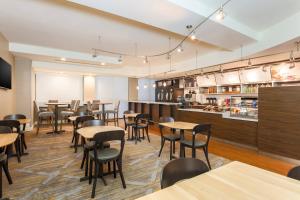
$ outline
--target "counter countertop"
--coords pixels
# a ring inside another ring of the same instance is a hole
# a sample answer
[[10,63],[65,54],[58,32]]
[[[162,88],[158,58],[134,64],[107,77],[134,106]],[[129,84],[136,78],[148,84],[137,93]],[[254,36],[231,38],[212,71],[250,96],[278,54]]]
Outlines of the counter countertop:
[[161,102],[147,101],[129,101],[127,102],[136,103],[141,103],[150,104],[154,104],[169,105],[181,105],[181,103],[177,103],[167,102]]
[[223,118],[228,119],[238,120],[247,121],[258,122],[258,119],[245,118],[239,117],[234,117],[230,116],[230,113],[228,112],[218,112],[208,111],[204,111],[201,109],[177,109],[181,111],[194,112],[198,112],[205,113],[214,114],[218,114],[222,115]]

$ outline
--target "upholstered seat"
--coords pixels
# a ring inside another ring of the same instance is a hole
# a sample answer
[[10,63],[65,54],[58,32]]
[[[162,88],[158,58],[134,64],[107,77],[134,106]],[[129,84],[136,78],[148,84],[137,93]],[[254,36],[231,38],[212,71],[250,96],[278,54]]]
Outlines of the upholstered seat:
[[[195,140],[195,147],[201,147],[205,146],[206,143],[202,141],[197,140],[196,142]],[[193,145],[192,144],[192,140],[182,140],[181,143],[187,146],[188,146],[192,147]]]
[[74,112],[72,111],[62,111],[61,114],[63,116],[69,116],[74,115]]
[[[97,155],[97,159],[104,162],[105,161],[107,161],[115,159],[120,155],[120,151],[118,149],[112,148],[103,148],[105,149],[98,150]],[[94,153],[95,152],[91,151],[89,153],[90,158],[93,159],[94,159]]]
[[54,117],[54,113],[50,111],[47,111],[43,112],[39,112],[38,115],[40,118],[47,117]]
[[163,135],[166,139],[173,140],[180,140],[180,135],[178,134],[165,134]]
[[[84,144],[84,148],[85,148],[89,150],[93,149],[95,144],[95,142],[93,141],[89,141]],[[109,148],[110,147],[110,143],[108,142],[104,142],[103,144],[103,148]]]

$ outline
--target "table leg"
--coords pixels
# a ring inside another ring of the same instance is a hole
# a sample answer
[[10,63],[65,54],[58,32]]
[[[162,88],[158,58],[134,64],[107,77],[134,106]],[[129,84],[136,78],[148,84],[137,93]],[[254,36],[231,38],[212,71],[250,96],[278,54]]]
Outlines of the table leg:
[[181,143],[181,142],[183,139],[184,130],[180,130],[180,158],[183,158],[183,149]]
[[104,124],[106,120],[105,117],[106,119],[105,108],[105,104],[102,104],[102,119],[104,122]]
[[54,113],[55,113],[54,128],[54,132],[49,132],[46,134],[59,134],[66,131],[62,130],[58,130],[58,105],[55,105]]

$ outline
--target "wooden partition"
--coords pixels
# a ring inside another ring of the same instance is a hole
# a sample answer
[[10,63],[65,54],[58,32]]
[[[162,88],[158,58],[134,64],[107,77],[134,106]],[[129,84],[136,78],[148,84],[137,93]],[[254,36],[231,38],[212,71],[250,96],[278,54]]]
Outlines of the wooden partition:
[[259,117],[258,130],[258,148],[263,151],[271,153],[296,159],[300,159],[300,86],[294,86],[292,87],[285,87],[263,88],[259,88],[259,112],[258,119]]

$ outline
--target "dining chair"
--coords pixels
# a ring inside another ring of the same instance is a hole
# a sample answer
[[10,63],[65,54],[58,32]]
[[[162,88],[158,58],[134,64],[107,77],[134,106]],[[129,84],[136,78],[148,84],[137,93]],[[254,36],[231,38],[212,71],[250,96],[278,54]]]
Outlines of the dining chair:
[[20,130],[20,122],[16,120],[0,120],[0,126],[5,126],[10,128],[12,132],[16,132],[18,135],[18,136],[15,142],[14,141],[15,149],[16,153],[19,164],[21,161],[21,147]]
[[[26,124],[23,124],[22,130],[20,127],[20,131],[21,147],[22,151],[24,151],[23,148],[27,149],[27,147],[25,139],[25,134]],[[26,119],[26,116],[22,114],[14,114],[10,115],[6,115],[3,119],[6,120],[13,120]]]
[[[95,144],[95,142],[93,141],[85,141],[83,137],[82,139],[84,140],[83,144],[84,143],[83,147],[84,151],[83,158],[81,163],[81,167],[80,167],[82,170],[85,162],[85,176],[87,176],[89,159],[89,152],[94,149],[93,148]],[[99,126],[105,126],[105,122],[101,120],[95,119],[94,120],[90,120],[83,122],[82,127]],[[106,142],[105,141],[102,145],[103,148],[108,148],[110,147],[110,143]],[[110,164],[109,166],[109,171],[110,169]]]
[[150,143],[149,132],[149,122],[150,118],[149,114],[138,114],[135,119],[135,123],[132,125],[135,135],[135,145],[139,139],[140,141],[140,130],[142,130],[143,136],[143,140],[144,138],[144,131],[146,131],[147,138],[149,143]]
[[78,110],[80,102],[80,100],[72,100],[70,106],[70,108],[66,110],[60,112],[62,113],[60,113],[61,117],[60,130],[62,130],[63,119],[64,120],[68,119],[68,117],[75,115]]
[[[91,183],[92,176],[93,164],[95,164],[92,193],[91,197],[94,198],[95,196],[95,192],[97,180],[97,179],[99,175],[102,179],[105,185],[107,184],[103,178],[103,164],[106,163],[111,162],[111,161],[116,163],[118,168],[118,171],[120,175],[122,183],[124,189],[126,188],[126,184],[124,179],[122,167],[122,158],[124,147],[125,141],[124,136],[125,138],[125,132],[122,130],[118,130],[116,131],[110,131],[106,132],[98,133],[92,138],[95,143],[93,151],[89,151],[90,160],[89,179],[89,183]],[[96,147],[99,146],[103,143],[106,142],[110,142],[108,141],[120,141],[120,148],[115,148],[109,147],[111,148],[100,149]],[[116,176],[114,173],[114,178],[116,178]],[[113,172],[116,172],[115,168]]]
[[40,111],[39,107],[38,106],[36,101],[34,101],[34,106],[37,118],[37,126],[36,135],[38,135],[40,126],[41,126],[43,120],[47,120],[50,119],[50,122],[52,126],[52,128],[54,133],[54,121],[55,115],[53,111]]
[[180,158],[171,161],[165,165],[162,171],[161,176],[161,189],[171,186],[177,182],[181,180],[188,179],[204,173],[209,171],[209,169],[205,163],[201,160],[193,158]]
[[95,116],[99,119],[101,119],[102,114],[102,110],[100,108],[100,100],[93,100],[92,103],[89,101],[87,103],[87,107],[89,114]]
[[[75,153],[77,153],[77,149],[79,140],[79,134],[77,133],[77,129],[81,128],[83,123],[86,121],[91,120],[95,119],[94,118],[93,116],[88,115],[86,116],[80,116],[76,118],[75,123],[75,128],[73,132],[73,137],[72,142],[74,139],[74,145]],[[83,144],[83,142],[85,141],[81,140],[82,144]]]
[[[208,156],[208,147],[210,139],[211,133],[211,125],[209,124],[202,124],[195,126],[192,131],[192,140],[188,140],[183,136],[180,140],[180,148],[183,153],[184,158],[185,156],[185,147],[193,149],[192,150],[192,158],[195,158],[196,156],[196,149],[200,148],[203,149],[205,157],[207,161],[210,170],[211,168],[211,167]],[[196,140],[196,136],[198,135],[201,135],[205,137],[205,140]]]
[[293,168],[289,171],[287,176],[289,177],[300,181],[300,166],[297,166]]
[[[120,100],[117,100],[114,105],[114,109],[112,110],[106,110],[105,112],[106,118],[107,120],[106,119],[107,124],[109,122],[114,122],[115,127],[116,126],[119,126],[119,121],[118,123],[119,115],[119,110],[120,104]],[[113,118],[110,119],[109,116],[111,114],[113,114]]]
[[[126,117],[126,114],[129,114],[136,113],[132,110],[127,110],[129,111],[124,111],[123,113],[123,117],[125,129],[126,131],[128,127],[128,140],[130,140],[130,128],[132,128],[132,127],[135,123],[135,122],[134,118],[130,117]],[[133,138],[133,129],[132,132],[131,138]]]
[[[3,171],[4,171],[6,176],[9,183],[10,184],[14,183],[13,182],[9,171],[8,162],[8,157],[6,153],[6,148],[8,147],[2,147],[4,148],[0,148],[0,169],[1,171],[3,167]],[[12,131],[10,127],[6,126],[0,126],[0,134],[5,133],[11,133]],[[1,182],[2,180],[2,179],[0,180]]]
[[[165,134],[163,130],[167,129],[166,127],[159,125],[161,137],[161,146],[158,157],[159,156],[160,157],[162,150],[164,146],[166,140],[170,142],[170,160],[172,160],[173,156],[173,155],[175,152],[175,143],[180,140],[180,135],[176,133],[176,131],[177,130],[173,129],[168,130],[172,133],[166,133]],[[174,119],[171,117],[160,117],[159,121],[160,123],[169,122],[174,122]]]

